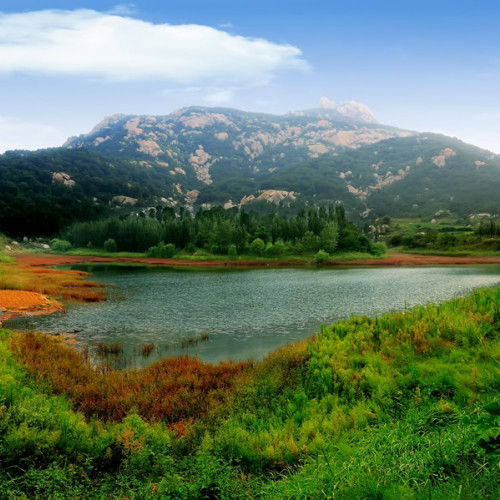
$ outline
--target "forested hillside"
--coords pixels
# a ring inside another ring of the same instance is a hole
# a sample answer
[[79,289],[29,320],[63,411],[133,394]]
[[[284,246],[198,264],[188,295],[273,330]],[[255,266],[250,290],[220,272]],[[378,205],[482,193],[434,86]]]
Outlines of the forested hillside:
[[81,149],[72,151],[61,149],[54,149],[40,152],[8,153],[0,156],[0,232],[4,232],[12,236],[37,235],[50,236],[75,221],[94,219],[113,213],[113,208],[123,208],[124,213],[128,213],[133,205],[143,206],[158,201],[164,193],[168,193],[172,188],[168,174],[158,168],[145,169],[120,159],[108,157]]
[[271,212],[294,217],[300,209],[342,203],[350,219],[361,225],[381,216],[432,218],[437,211],[448,211],[456,217],[479,213],[498,214],[497,194],[500,190],[500,157],[452,138],[434,134],[418,134],[343,116],[334,110],[318,109],[277,116],[214,108],[189,108],[161,117],[116,115],[105,120],[88,134],[68,140],[64,148],[35,152],[10,152],[0,156],[0,230],[12,236],[37,235],[53,235],[74,221],[93,220],[113,213],[147,212],[153,206],[185,207],[194,214],[199,207],[208,208],[218,205],[266,214]]

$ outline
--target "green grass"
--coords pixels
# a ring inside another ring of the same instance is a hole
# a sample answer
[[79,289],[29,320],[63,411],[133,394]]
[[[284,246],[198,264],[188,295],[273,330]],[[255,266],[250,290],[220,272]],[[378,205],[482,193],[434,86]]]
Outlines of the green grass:
[[[72,408],[70,400],[53,394],[46,381],[22,366],[10,347],[11,333],[3,331],[0,341],[0,489],[6,497],[99,498],[104,497],[159,498],[329,498],[420,499],[499,498],[500,482],[498,455],[487,455],[480,445],[480,422],[484,421],[484,404],[500,399],[500,289],[475,291],[467,297],[374,317],[358,316],[324,327],[312,340],[284,347],[268,356],[263,362],[250,365],[246,377],[240,381],[235,396],[220,400],[223,407],[209,416],[184,423],[189,431],[180,434],[163,423],[147,423],[131,409],[121,422],[86,420]],[[496,433],[493,420],[488,430]],[[500,437],[492,446],[500,447]]]
[[[64,253],[63,255],[89,256],[105,257],[116,258],[142,258],[146,256],[146,253],[126,252],[108,252],[102,249],[86,248],[77,248]],[[51,253],[56,253],[55,251]]]
[[[198,262],[208,260],[212,261],[225,262],[229,264],[241,261],[268,262],[283,262],[291,260],[307,265],[313,265],[315,253],[297,255],[289,254],[278,256],[258,256],[250,254],[243,254],[239,255],[235,258],[230,258],[226,255],[213,254],[203,250],[199,250],[191,255],[182,251],[175,254],[173,258],[177,260],[182,260]],[[61,254],[88,257],[131,258],[147,258],[145,253],[121,252],[107,252],[103,250],[97,249],[77,248]],[[359,252],[341,252],[330,255],[329,261],[335,261],[348,262],[360,260],[384,258],[387,255],[375,256],[370,254]]]
[[451,218],[440,218],[435,222],[433,223],[427,220],[423,220],[418,218],[391,218],[391,228],[412,235],[421,230],[436,230],[438,231],[442,228],[465,228],[464,224],[459,222],[455,219]]
[[440,256],[461,257],[500,257],[500,251],[484,250],[479,250],[463,248],[455,248],[447,250],[441,249],[426,249],[418,248],[392,247],[391,251],[411,254]]

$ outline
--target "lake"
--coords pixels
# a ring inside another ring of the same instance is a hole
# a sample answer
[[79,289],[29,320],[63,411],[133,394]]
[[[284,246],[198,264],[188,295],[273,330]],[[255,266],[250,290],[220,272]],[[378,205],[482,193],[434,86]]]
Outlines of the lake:
[[[88,347],[97,360],[97,343],[122,343],[123,355],[110,361],[121,366],[144,366],[162,357],[187,354],[197,356],[206,361],[261,359],[269,352],[292,341],[306,338],[319,330],[320,326],[354,314],[373,315],[429,302],[439,302],[466,294],[475,288],[500,285],[500,266],[407,268],[216,270],[182,270],[157,267],[81,266],[77,268],[93,272],[93,279],[115,286],[109,290],[109,301],[95,304],[69,304],[64,313],[35,317],[27,323],[23,320],[11,320],[5,326],[17,329],[30,329],[64,334],[72,331],[78,347]],[[143,352],[144,344],[151,344],[152,351],[147,357]]]

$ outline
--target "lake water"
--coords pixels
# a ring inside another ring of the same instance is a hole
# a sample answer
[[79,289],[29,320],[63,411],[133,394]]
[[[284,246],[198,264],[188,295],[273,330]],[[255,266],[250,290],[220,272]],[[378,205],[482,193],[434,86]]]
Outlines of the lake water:
[[[64,334],[72,331],[79,347],[88,346],[91,353],[96,353],[96,343],[119,343],[123,344],[122,366],[143,366],[165,356],[188,354],[197,356],[206,361],[261,359],[269,352],[287,343],[305,338],[318,331],[320,326],[354,314],[373,315],[429,302],[438,302],[466,294],[474,288],[500,285],[500,266],[413,268],[299,269],[227,270],[181,270],[162,268],[138,268],[111,266],[85,268],[93,273],[92,279],[113,285],[108,301],[96,304],[69,304],[65,313],[33,318],[27,325],[23,320],[13,320],[5,326],[18,329],[26,328]],[[143,344],[155,344],[149,357],[142,353]],[[200,340],[203,333],[208,333],[208,340]]]

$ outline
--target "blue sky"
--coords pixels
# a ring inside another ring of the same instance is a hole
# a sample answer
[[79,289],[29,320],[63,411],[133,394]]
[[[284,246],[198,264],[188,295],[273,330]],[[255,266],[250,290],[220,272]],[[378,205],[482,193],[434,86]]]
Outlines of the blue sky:
[[32,1],[0,2],[0,151],[17,148],[31,149],[61,145],[67,137],[87,132],[105,116],[117,113],[164,114],[189,105],[220,106],[280,114],[292,110],[316,107],[322,96],[338,102],[356,100],[370,107],[380,122],[412,130],[440,132],[500,153],[500,1],[326,0],[206,0],[113,2],[109,1]]

